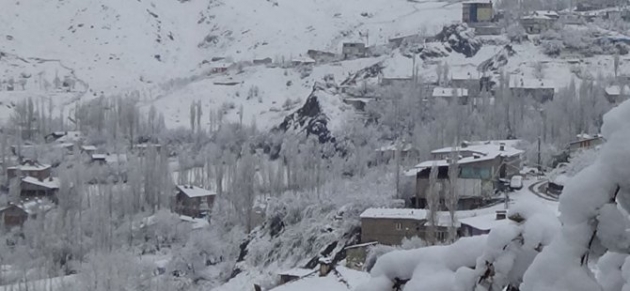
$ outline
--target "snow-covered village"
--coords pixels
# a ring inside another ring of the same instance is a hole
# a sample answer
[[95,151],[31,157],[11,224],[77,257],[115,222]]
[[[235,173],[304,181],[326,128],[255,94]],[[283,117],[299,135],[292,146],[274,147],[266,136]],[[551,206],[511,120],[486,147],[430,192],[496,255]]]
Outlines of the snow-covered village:
[[630,285],[630,100],[630,2],[623,0],[6,0],[0,4],[0,291],[139,291],[143,290],[192,291],[629,291]]

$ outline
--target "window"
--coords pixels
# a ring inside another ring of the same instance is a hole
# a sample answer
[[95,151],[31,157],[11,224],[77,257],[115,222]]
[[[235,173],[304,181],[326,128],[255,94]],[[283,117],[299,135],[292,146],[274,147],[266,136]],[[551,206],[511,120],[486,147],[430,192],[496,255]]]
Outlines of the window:
[[395,224],[396,231],[397,230],[399,231],[402,230],[402,223],[399,222]]
[[438,232],[437,233],[437,240],[440,241],[445,241],[446,237],[446,232],[440,231]]

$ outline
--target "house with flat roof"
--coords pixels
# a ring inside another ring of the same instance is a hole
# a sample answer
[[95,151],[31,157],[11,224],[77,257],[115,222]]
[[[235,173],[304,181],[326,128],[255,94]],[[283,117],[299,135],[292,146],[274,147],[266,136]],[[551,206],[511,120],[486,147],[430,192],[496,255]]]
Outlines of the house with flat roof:
[[[468,210],[480,207],[486,199],[493,197],[500,184],[500,179],[508,179],[520,173],[523,151],[512,147],[517,141],[487,141],[483,142],[463,142],[459,147],[448,147],[432,151],[432,160],[422,162],[406,172],[407,176],[416,177],[415,208],[427,208],[427,196],[430,186],[429,179],[432,169],[436,168],[437,174],[436,188],[441,198],[440,209],[447,210],[443,201],[446,197],[451,181],[449,174],[449,167],[456,164],[458,168],[457,188],[459,197],[458,210]],[[456,162],[450,159],[454,155],[458,156]]]
[[462,2],[462,22],[472,24],[470,23],[491,22],[494,17],[494,13],[493,4],[492,0],[473,0],[473,1]]
[[178,185],[176,188],[176,192],[173,211],[182,215],[189,216],[193,218],[207,217],[212,209],[216,195],[216,192],[191,185]]
[[[427,227],[429,226],[428,211],[424,209],[398,208],[369,208],[360,215],[361,223],[361,242],[376,242],[386,245],[400,245],[405,237],[409,239],[415,236],[425,240],[427,239]],[[437,241],[445,241],[447,238],[448,229],[451,225],[450,213],[446,212],[438,212],[435,226]],[[459,223],[455,221],[454,225],[459,228]]]

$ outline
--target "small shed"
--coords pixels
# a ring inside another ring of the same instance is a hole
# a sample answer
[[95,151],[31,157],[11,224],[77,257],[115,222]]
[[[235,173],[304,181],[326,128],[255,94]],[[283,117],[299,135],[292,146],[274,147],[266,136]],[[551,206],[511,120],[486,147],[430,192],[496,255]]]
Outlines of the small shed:
[[549,29],[560,19],[560,15],[554,11],[534,11],[522,17],[521,18],[521,24],[527,33],[534,34],[538,34],[544,31]]
[[378,245],[378,242],[374,241],[375,242],[370,242],[358,244],[353,245],[345,247],[346,257],[346,267],[357,270],[362,271],[363,269],[369,248]]
[[292,59],[291,64],[294,66],[311,66],[315,64],[316,62],[315,60],[309,57],[300,57]]
[[450,103],[454,102],[458,102],[458,104],[464,105],[468,103],[468,89],[460,88],[436,87],[435,87],[432,93],[432,98],[440,98]]
[[175,203],[174,212],[194,218],[198,218],[208,216],[213,206],[216,195],[216,192],[191,185],[178,185],[176,188]]
[[277,272],[280,277],[281,284],[285,284],[289,282],[301,279],[305,277],[313,274],[317,272],[317,270],[302,268],[293,268],[295,269],[285,270],[287,271]]
[[20,206],[13,204],[9,204],[9,205],[0,209],[0,220],[5,230],[9,230],[15,227],[21,227],[28,218],[28,212]]
[[461,224],[461,228],[463,236],[475,236],[487,234],[494,228],[503,225],[508,224],[511,222],[507,219],[505,210],[499,211],[494,214],[481,215],[472,217],[464,218],[460,218],[459,221]]
[[626,85],[621,86],[619,85],[610,85],[612,86],[607,86],[605,89],[605,96],[608,101],[613,104],[618,104],[624,101],[630,97],[630,86]]
[[493,20],[494,14],[493,5],[492,0],[475,0],[462,3],[462,22],[467,23],[489,22]]
[[342,52],[343,58],[346,59],[365,57],[366,53],[366,46],[364,43],[354,42],[351,42],[347,43],[343,43]]

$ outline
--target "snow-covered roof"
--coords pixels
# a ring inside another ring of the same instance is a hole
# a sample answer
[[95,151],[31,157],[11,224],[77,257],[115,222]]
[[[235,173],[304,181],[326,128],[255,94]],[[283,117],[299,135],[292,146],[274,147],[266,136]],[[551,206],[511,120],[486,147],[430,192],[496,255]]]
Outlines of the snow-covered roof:
[[[399,208],[367,208],[360,216],[360,218],[385,219],[405,219],[422,221],[426,221],[429,212],[425,209]],[[438,226],[450,226],[450,213],[443,211],[439,211],[441,212],[437,212]]]
[[293,268],[293,269],[282,271],[277,273],[277,274],[282,276],[282,275],[298,277],[301,278],[307,276],[316,272],[317,270],[302,268]]
[[613,96],[624,94],[630,94],[630,88],[627,84],[622,87],[618,85],[610,85],[612,86],[607,86],[605,89],[606,94],[611,95],[615,95]]
[[297,63],[313,63],[317,62],[313,59],[309,57],[299,57],[292,59],[292,62]]
[[216,192],[204,189],[196,186],[188,185],[179,185],[178,184],[177,189],[190,198],[201,197],[216,195]]
[[465,1],[461,3],[463,4],[492,4],[492,0],[468,0],[470,1]]
[[85,145],[81,146],[81,149],[85,151],[93,151],[97,150],[96,146],[92,145]]
[[372,241],[374,242],[369,242],[365,243],[357,244],[345,247],[344,249],[346,250],[351,249],[360,248],[377,245],[380,244],[376,241]]
[[[487,142],[471,144],[465,147],[448,147],[437,149],[430,152],[433,154],[444,154],[451,153],[455,151],[462,152],[471,152],[480,154],[486,156],[493,156],[493,158],[497,156],[503,156],[510,157],[518,155],[524,152],[506,143],[501,141],[487,141]],[[504,149],[502,151],[500,148],[502,143],[504,145]]]
[[360,218],[375,218],[398,219],[404,219],[425,220],[427,216],[427,212],[425,209],[395,208],[367,208],[360,216]]
[[78,141],[82,139],[82,135],[80,131],[69,131],[65,132],[57,132],[54,134],[64,135],[55,141],[58,143],[72,143]]
[[22,181],[26,183],[43,187],[50,189],[58,189],[59,187],[60,182],[58,178],[52,177],[44,179],[40,181],[39,179],[33,177],[27,176],[22,179]]
[[559,19],[559,15],[557,12],[553,11],[534,11],[522,17],[522,19],[528,19],[549,20]]
[[317,291],[321,290],[332,291],[345,291],[354,290],[370,278],[370,273],[358,271],[339,265],[334,268],[338,272],[335,274],[332,273],[327,276],[322,277],[318,276],[310,276],[294,281],[287,283],[271,289],[270,291],[294,291],[298,290],[303,291]]
[[[400,143],[392,142],[390,142],[390,143],[379,148],[375,151],[382,151],[380,152],[389,151],[394,151],[398,150],[398,147]],[[409,151],[413,149],[414,148],[412,144],[408,143],[406,143],[399,149],[402,151]]]
[[510,88],[514,88],[535,89],[555,89],[555,87],[551,82],[540,79],[531,78],[527,78],[520,76],[515,78],[510,82]]
[[[449,147],[433,150],[431,154],[449,154],[455,151],[462,153],[463,152],[469,152],[473,153],[471,156],[463,157],[456,162],[459,164],[465,164],[478,162],[492,160],[500,156],[505,157],[513,157],[522,154],[524,151],[512,147],[517,144],[521,140],[498,140],[496,141],[472,142],[467,142],[468,146],[464,147]],[[445,160],[429,160],[418,164],[404,173],[407,176],[414,176],[421,171],[434,166],[439,167],[445,167],[450,165],[449,161]],[[502,151],[500,148],[503,143],[504,148]]]
[[510,224],[510,220],[506,219],[496,220],[496,214],[485,214],[487,215],[482,215],[464,218],[459,219],[459,223],[467,225],[480,230],[490,230],[500,225]]
[[106,154],[92,154],[91,157],[94,160],[106,160],[107,156]]
[[468,95],[468,90],[463,88],[455,88],[439,87],[435,87],[432,96],[435,97],[467,97]]
[[20,205],[16,205],[21,208],[30,214],[36,213],[42,211],[47,211],[51,209],[55,206],[52,202],[43,200],[41,199],[35,199],[37,200],[32,200],[22,203]]
[[457,70],[452,72],[451,73],[451,80],[473,80],[478,79],[480,78],[479,73],[475,67],[474,71],[468,70],[461,68],[457,68]]
[[38,171],[45,170],[51,167],[50,165],[45,164],[41,164],[37,162],[26,162],[21,165],[9,167],[6,169],[25,171]]

